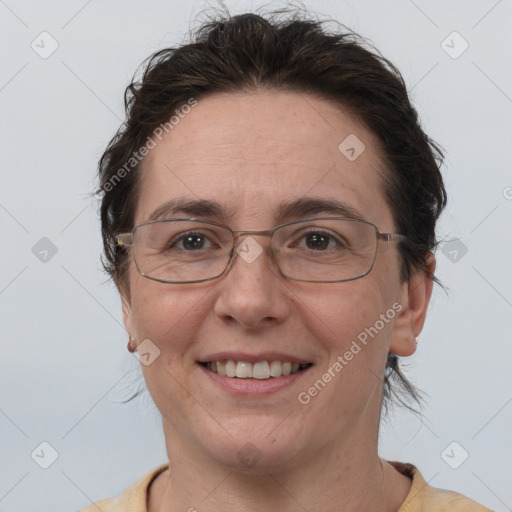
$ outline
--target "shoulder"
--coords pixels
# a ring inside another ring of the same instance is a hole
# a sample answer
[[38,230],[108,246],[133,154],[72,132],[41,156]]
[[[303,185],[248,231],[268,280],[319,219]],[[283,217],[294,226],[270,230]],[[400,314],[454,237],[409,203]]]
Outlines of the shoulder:
[[436,488],[429,485],[425,480],[417,468],[411,464],[389,461],[399,472],[412,478],[412,485],[408,495],[398,512],[492,512],[492,510],[484,506],[457,492]]
[[97,512],[101,509],[101,512],[146,512],[146,506],[149,486],[157,476],[168,468],[168,464],[164,464],[153,470],[148,473],[135,483],[128,487],[117,497],[106,498],[91,504],[85,508],[81,509],[76,512]]

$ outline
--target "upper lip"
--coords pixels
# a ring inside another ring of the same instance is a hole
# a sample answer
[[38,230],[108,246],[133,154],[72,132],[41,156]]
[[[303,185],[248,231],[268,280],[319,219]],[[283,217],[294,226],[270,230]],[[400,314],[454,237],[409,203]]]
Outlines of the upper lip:
[[219,352],[211,354],[199,358],[198,361],[202,363],[229,360],[240,361],[254,363],[264,361],[278,361],[305,364],[311,363],[311,361],[306,359],[300,358],[299,357],[287,354],[275,352],[265,352],[257,354],[251,354],[239,352]]

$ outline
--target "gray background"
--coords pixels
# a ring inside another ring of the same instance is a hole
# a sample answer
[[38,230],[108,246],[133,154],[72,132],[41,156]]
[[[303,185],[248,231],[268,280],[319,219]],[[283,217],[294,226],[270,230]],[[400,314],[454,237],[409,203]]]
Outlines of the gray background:
[[[0,54],[1,158],[0,217],[2,242],[0,284],[0,511],[68,512],[119,492],[167,459],[159,417],[147,393],[129,405],[120,404],[140,382],[139,362],[127,352],[118,294],[100,269],[101,244],[96,201],[88,195],[94,188],[97,159],[123,118],[122,92],[138,65],[154,51],[182,41],[192,19],[207,3],[159,1],[26,1],[0,0]],[[402,71],[427,132],[444,147],[448,155],[444,171],[450,203],[439,225],[439,235],[451,241],[438,252],[438,276],[449,289],[448,296],[437,285],[416,356],[410,358],[409,377],[429,394],[423,420],[399,410],[382,426],[381,456],[416,463],[431,485],[458,490],[497,511],[512,510],[511,470],[512,387],[510,378],[512,311],[512,175],[509,156],[512,120],[512,2],[508,0],[450,1],[401,0],[375,1],[305,1],[312,10],[333,17],[367,37]],[[234,15],[262,3],[230,1],[226,3]],[[51,49],[52,40],[42,33],[47,31],[59,46],[46,60],[38,54]],[[59,456],[47,470],[38,465],[51,462],[52,450],[41,442],[48,442]],[[455,470],[463,456],[467,450],[469,458]],[[47,237],[58,251],[53,252],[43,237]],[[459,57],[466,40],[469,46]]]

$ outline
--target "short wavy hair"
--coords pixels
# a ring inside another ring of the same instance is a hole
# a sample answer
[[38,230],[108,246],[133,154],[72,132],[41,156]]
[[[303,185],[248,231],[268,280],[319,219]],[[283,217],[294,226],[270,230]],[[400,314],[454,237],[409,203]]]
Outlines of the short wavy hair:
[[[324,25],[332,20],[318,20],[300,8],[273,11],[264,15],[249,13],[234,16],[216,11],[196,30],[191,33],[191,42],[159,51],[143,62],[143,71],[137,79],[137,73],[125,92],[126,120],[109,143],[99,162],[99,186],[96,192],[101,198],[100,216],[104,249],[103,266],[120,291],[129,294],[128,275],[130,260],[127,252],[116,244],[115,236],[119,231],[133,228],[140,183],[141,160],[131,160],[150,139],[155,129],[164,124],[193,98],[197,100],[216,93],[269,89],[310,93],[340,106],[377,136],[384,161],[384,193],[398,231],[413,242],[399,245],[401,281],[408,282],[415,271],[422,271],[439,284],[437,278],[426,269],[426,255],[437,247],[436,223],[448,200],[440,170],[444,157],[442,150],[422,129],[417,113],[410,100],[404,80],[398,69],[365,39],[338,23],[339,30],[330,33]],[[383,401],[386,411],[393,398],[408,408],[411,399],[420,404],[421,393],[410,383],[401,370],[398,356],[389,353],[384,378]]]

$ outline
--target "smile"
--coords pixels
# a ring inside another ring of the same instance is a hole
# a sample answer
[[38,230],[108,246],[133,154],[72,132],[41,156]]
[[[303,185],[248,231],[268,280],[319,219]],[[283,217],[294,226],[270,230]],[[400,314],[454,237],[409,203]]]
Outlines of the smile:
[[201,363],[206,369],[221,376],[225,377],[243,379],[254,379],[263,380],[296,374],[313,365],[310,363],[302,364],[295,362],[279,361],[279,360],[251,362],[230,360],[212,361]]

